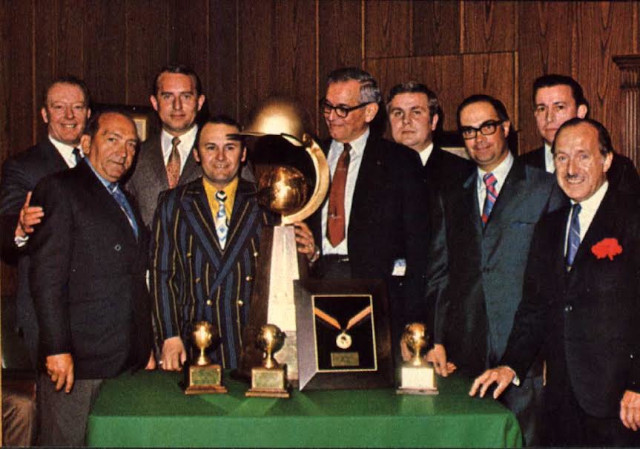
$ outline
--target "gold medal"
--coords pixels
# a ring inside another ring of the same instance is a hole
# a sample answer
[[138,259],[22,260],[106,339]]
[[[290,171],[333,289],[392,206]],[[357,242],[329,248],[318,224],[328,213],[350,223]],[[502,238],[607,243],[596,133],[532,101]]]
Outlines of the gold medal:
[[352,340],[351,336],[344,331],[338,335],[336,339],[336,345],[341,349],[347,349],[351,346],[352,342]]

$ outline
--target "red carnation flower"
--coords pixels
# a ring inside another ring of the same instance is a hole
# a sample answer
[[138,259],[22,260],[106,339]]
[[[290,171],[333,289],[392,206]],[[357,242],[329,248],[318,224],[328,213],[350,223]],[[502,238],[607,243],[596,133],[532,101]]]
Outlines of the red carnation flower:
[[623,249],[616,238],[605,238],[591,247],[591,251],[598,259],[602,259],[608,257],[610,261],[616,256],[622,253]]

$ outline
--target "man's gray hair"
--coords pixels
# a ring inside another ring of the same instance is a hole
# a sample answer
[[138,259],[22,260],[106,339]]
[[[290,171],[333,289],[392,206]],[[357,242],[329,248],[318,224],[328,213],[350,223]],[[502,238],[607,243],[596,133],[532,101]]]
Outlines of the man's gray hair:
[[361,69],[354,67],[347,67],[334,70],[329,75],[327,79],[327,87],[332,84],[338,82],[344,82],[352,80],[358,81],[360,84],[360,95],[359,102],[364,103],[368,102],[375,103],[380,103],[382,100],[382,96],[376,81],[371,74]]

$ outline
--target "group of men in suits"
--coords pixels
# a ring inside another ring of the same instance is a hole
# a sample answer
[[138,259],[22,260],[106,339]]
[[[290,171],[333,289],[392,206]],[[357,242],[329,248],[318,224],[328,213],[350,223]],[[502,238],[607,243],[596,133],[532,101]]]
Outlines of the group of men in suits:
[[[445,153],[432,139],[440,116],[437,98],[426,86],[412,81],[392,87],[386,104],[394,143],[380,137],[371,127],[383,99],[375,79],[362,69],[344,68],[331,72],[320,107],[331,138],[324,144],[332,180],[328,197],[309,222],[296,224],[297,249],[312,261],[312,274],[320,279],[359,278],[384,279],[389,287],[394,341],[406,322],[424,319],[435,343],[426,356],[444,377],[457,368],[473,377],[498,364],[508,365],[485,372],[472,388],[484,394],[491,381],[500,380],[495,395],[517,414],[527,443],[607,444],[632,441],[640,422],[640,405],[634,361],[639,341],[631,323],[638,292],[638,175],[629,159],[613,154],[606,130],[596,122],[580,120],[589,110],[578,83],[555,75],[540,78],[534,87],[536,124],[547,148],[516,159],[506,143],[512,126],[503,103],[485,94],[467,97],[457,110],[457,122],[470,161]],[[195,120],[205,101],[197,74],[186,66],[166,66],[156,75],[150,100],[163,125],[160,133],[147,139],[134,159],[138,138],[131,118],[115,111],[96,114],[84,131],[90,113],[88,92],[81,81],[70,78],[57,79],[46,91],[42,113],[50,134],[47,141],[8,160],[4,165],[0,199],[3,234],[3,251],[20,254],[20,292],[24,293],[22,319],[34,358],[42,369],[37,381],[43,444],[82,444],[88,412],[102,380],[130,368],[154,367],[151,319],[153,315],[158,361],[164,370],[179,370],[185,361],[190,324],[201,319],[215,323],[222,333],[221,349],[211,355],[226,368],[238,367],[243,326],[247,319],[262,227],[272,224],[275,218],[256,203],[255,186],[246,180],[246,148],[238,136],[242,126],[227,116],[217,116],[198,126]],[[567,415],[543,434],[541,411]],[[557,179],[533,166],[544,159],[546,171],[557,170]],[[580,424],[580,440],[564,430]],[[564,259],[570,248],[577,249],[567,269]],[[567,197],[584,211],[570,213]],[[543,388],[543,359],[547,361],[547,387]],[[621,400],[620,419],[610,418]],[[578,375],[594,363],[598,370]],[[150,270],[148,289],[144,284],[146,268]]]

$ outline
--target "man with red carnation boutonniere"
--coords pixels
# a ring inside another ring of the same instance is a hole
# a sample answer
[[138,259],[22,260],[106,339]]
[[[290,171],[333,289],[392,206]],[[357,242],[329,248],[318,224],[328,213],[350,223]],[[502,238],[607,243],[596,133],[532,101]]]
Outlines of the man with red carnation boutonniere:
[[640,327],[636,322],[640,312],[640,202],[637,194],[621,191],[607,181],[607,173],[612,163],[612,147],[608,131],[595,120],[575,118],[563,124],[558,131],[552,148],[558,184],[571,200],[571,206],[550,214],[539,222],[533,237],[525,279],[523,300],[519,307],[506,351],[498,367],[488,370],[476,379],[468,394],[484,396],[491,385],[497,383],[492,397],[497,398],[506,388],[518,388],[519,380],[541,349],[547,361],[547,381],[544,411],[548,433],[542,444],[552,446],[640,446]]

